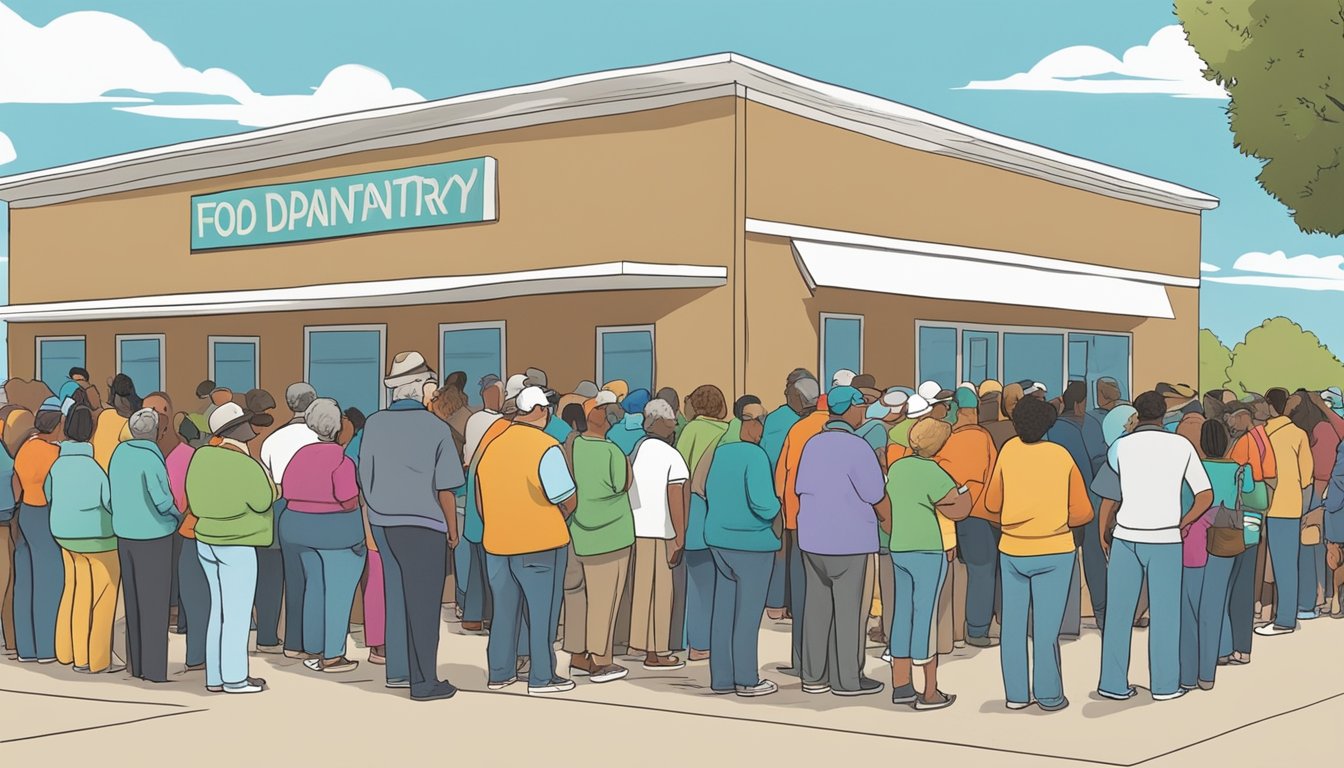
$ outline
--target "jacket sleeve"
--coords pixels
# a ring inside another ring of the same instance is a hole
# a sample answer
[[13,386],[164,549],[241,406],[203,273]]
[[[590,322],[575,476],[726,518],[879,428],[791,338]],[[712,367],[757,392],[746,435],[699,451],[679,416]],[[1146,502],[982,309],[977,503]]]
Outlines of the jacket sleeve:
[[1000,461],[996,461],[984,492],[984,505],[986,512],[997,517],[1001,514],[1004,498],[1004,492],[1002,470],[1002,465]]
[[1304,433],[1300,440],[1297,449],[1297,457],[1300,480],[1303,488],[1310,486],[1313,480],[1314,464],[1309,442]]
[[885,479],[875,453],[867,448],[866,442],[865,450],[857,451],[854,470],[851,477],[857,495],[866,503],[870,505],[877,505],[885,498],[886,490]]
[[1071,462],[1070,467],[1068,494],[1068,527],[1077,528],[1089,523],[1095,517],[1088,492],[1087,485],[1084,481],[1081,473],[1075,463]]
[[246,504],[251,510],[257,513],[263,513],[271,509],[275,501],[275,486],[263,468],[258,463],[250,481],[249,497]]
[[100,474],[100,499],[102,508],[110,514],[111,506],[111,494],[109,476],[105,473]]
[[333,482],[334,498],[341,502],[348,502],[357,498],[359,493],[354,462],[349,458],[345,456],[333,475]]
[[786,482],[789,469],[790,440],[786,435],[781,451],[779,459],[776,464],[774,480],[775,492],[776,496],[782,500],[786,492]]
[[776,495],[772,484],[769,458],[763,451],[753,452],[746,464],[746,475],[745,479],[748,503],[753,514],[764,521],[772,521],[778,516],[781,506],[780,499]]
[[146,478],[147,491],[151,502],[160,514],[173,517],[180,520],[182,516],[182,512],[176,508],[171,489],[166,467],[155,467],[156,471]]

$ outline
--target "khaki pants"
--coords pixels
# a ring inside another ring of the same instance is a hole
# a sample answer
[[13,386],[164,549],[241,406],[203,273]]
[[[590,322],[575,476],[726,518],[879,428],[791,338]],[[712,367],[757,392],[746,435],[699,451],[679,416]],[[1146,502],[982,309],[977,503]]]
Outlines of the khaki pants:
[[587,613],[587,600],[583,566],[578,557],[574,552],[571,543],[569,547],[563,583],[563,605],[562,650],[567,653],[580,655],[587,652],[587,637],[586,633]]
[[967,575],[965,563],[955,558],[949,563],[947,573],[939,597],[935,626],[936,642],[931,644],[939,655],[951,654],[955,649],[955,643],[965,641],[965,613],[967,594]]
[[16,645],[14,623],[14,595],[13,586],[14,564],[13,560],[14,550],[14,542],[12,532],[12,522],[0,524],[0,626],[3,630],[3,642],[6,649],[12,652],[16,651]]
[[64,663],[67,656],[74,665],[96,673],[107,670],[112,661],[113,627],[116,620],[120,582],[120,565],[117,550],[95,553],[75,553],[62,549],[67,581],[58,614],[56,642],[57,658]]
[[667,561],[668,541],[662,539],[636,538],[631,568],[633,573],[629,649],[661,655],[669,654],[673,596],[673,572]]
[[624,589],[631,556],[631,548],[625,548],[615,552],[599,555],[578,557],[582,567],[586,598],[586,625],[584,630],[586,650],[598,666],[606,666],[613,662],[613,638],[617,612]]

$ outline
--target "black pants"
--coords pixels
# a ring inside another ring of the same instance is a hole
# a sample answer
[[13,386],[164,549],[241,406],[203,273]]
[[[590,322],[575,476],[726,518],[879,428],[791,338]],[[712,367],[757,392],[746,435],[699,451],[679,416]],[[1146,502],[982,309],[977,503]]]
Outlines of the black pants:
[[144,540],[118,539],[118,551],[121,568],[126,620],[128,663],[132,676],[154,682],[166,682],[167,676],[168,626],[173,570],[173,534],[156,539]]
[[[172,543],[172,561],[174,565],[172,569],[171,581],[170,606],[178,608],[180,615],[181,609],[179,579],[178,570],[175,566],[179,559],[183,540],[181,535],[175,532],[171,537]],[[179,634],[185,632],[185,621],[179,616],[177,624],[177,630]]]
[[186,665],[194,667],[204,665],[205,661],[207,625],[211,600],[204,570],[197,553],[197,542],[193,539],[183,538],[177,561],[177,568],[179,588],[179,625],[186,634]]
[[[256,641],[258,646],[274,646],[280,644],[279,629],[284,583],[284,565],[282,553],[279,548],[258,548],[256,552],[257,556],[257,583],[254,604],[255,609]],[[297,650],[301,650],[301,629],[295,634],[294,639],[298,644]]]
[[443,589],[447,573],[447,551],[444,534],[430,529],[410,526],[383,527],[389,550],[381,555],[395,559],[400,576],[400,582],[394,584],[385,570],[386,590],[401,590],[404,595],[410,680],[412,697],[430,694],[438,684],[437,657],[440,635]]

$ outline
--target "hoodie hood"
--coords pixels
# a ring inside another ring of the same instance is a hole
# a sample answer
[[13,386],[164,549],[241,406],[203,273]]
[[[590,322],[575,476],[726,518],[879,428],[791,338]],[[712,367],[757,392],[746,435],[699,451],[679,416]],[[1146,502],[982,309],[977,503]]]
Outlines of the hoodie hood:
[[84,456],[92,458],[94,454],[92,443],[71,441],[67,440],[59,443],[59,455],[63,457],[68,456]]

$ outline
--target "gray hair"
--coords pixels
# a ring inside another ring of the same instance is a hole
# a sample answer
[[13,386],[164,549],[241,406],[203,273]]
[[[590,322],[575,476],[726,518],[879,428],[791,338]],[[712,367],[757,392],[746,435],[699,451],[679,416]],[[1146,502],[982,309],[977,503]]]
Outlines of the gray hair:
[[157,435],[159,426],[159,414],[151,408],[143,408],[131,415],[128,421],[128,427],[133,439],[146,440],[154,439]]
[[820,394],[820,388],[819,384],[815,379],[809,378],[800,378],[792,384],[793,389],[798,392],[805,405],[810,406],[815,405],[818,401]]
[[317,393],[311,385],[305,382],[296,382],[287,388],[285,396],[286,402],[292,413],[301,414],[317,399]]
[[671,421],[675,422],[676,416],[671,404],[662,399],[654,399],[647,404],[643,412],[644,416],[643,425],[646,432],[658,421]]
[[419,402],[424,401],[424,384],[432,381],[432,377],[420,377],[415,380],[400,386],[394,389],[392,395],[392,400],[413,400]]
[[305,423],[318,437],[322,442],[333,442],[340,432],[342,425],[342,413],[336,400],[329,398],[319,398],[312,401],[304,412]]
[[612,403],[597,407],[602,407],[609,424],[614,425],[622,421],[626,413],[619,405]]

